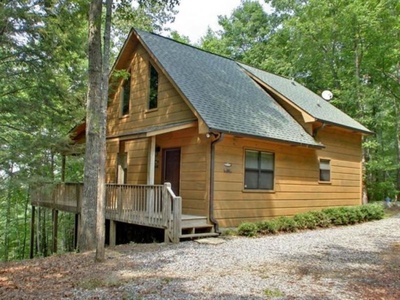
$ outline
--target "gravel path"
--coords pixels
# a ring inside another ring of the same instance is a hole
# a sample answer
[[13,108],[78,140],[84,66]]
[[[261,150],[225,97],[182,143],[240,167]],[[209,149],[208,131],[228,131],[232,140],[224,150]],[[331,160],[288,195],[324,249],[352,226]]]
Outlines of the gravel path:
[[[221,245],[206,245],[193,242],[184,242],[177,245],[154,244],[148,245],[133,245],[128,252],[122,253],[135,263],[135,269],[120,270],[117,274],[109,274],[121,280],[126,280],[128,284],[117,287],[126,299],[360,299],[360,295],[353,287],[368,274],[375,272],[382,266],[382,253],[390,252],[393,245],[400,245],[400,216],[388,219],[351,226],[256,238],[245,238],[237,237],[229,239]],[[112,295],[104,296],[104,290],[96,290],[91,292],[75,291],[76,298],[99,297],[96,299],[109,299]]]

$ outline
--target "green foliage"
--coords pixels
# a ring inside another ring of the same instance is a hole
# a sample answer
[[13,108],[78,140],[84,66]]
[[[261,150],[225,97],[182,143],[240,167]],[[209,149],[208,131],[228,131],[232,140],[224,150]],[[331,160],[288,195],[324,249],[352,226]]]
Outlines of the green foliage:
[[378,203],[372,203],[374,204],[370,204],[363,206],[359,207],[360,210],[363,217],[364,217],[363,221],[379,220],[383,218],[385,213],[384,214],[384,210],[383,206]]
[[278,227],[278,223],[275,221],[277,220],[266,220],[257,223],[258,231],[261,234],[275,234],[278,232],[279,228]]
[[318,220],[316,217],[316,215],[310,212],[306,213],[304,213],[295,215],[293,219],[295,222],[298,229],[315,229],[318,225]]
[[238,233],[239,235],[251,237],[256,236],[258,228],[256,224],[252,223],[243,223],[239,225],[238,229]]
[[[83,0],[68,0],[38,1],[15,0],[0,2],[0,101],[0,260],[25,259],[28,253],[30,209],[28,195],[29,183],[40,181],[61,181],[62,152],[73,152],[82,148],[71,145],[68,135],[69,130],[82,121],[85,114],[87,79],[87,22],[88,2]],[[162,26],[174,16],[171,4],[177,4],[175,0],[163,1],[141,1],[142,5],[133,11],[135,22],[127,17],[119,14],[119,9],[115,7],[115,36],[134,25],[141,24],[149,29],[161,30]],[[35,250],[37,255],[45,256],[50,254],[51,236],[51,211],[43,209],[37,216],[41,223],[40,237]],[[60,214],[59,251],[67,251],[73,249],[71,234],[74,222],[73,217]],[[83,159],[76,157],[68,157],[66,167],[66,181],[82,181]],[[132,1],[122,0],[120,4],[132,11]],[[130,22],[124,22],[124,28],[118,28],[124,18]]]
[[312,211],[308,213],[308,214],[312,215],[316,223],[317,228],[318,227],[325,228],[331,226],[331,223],[329,218],[327,215],[320,211]]
[[382,219],[384,216],[384,210],[382,205],[378,204],[370,204],[361,206],[328,208],[321,211],[314,211],[298,214],[292,217],[283,216],[275,219],[261,221],[256,223],[242,223],[238,228],[238,234],[244,236],[255,236],[259,234],[263,235],[270,234],[275,234],[281,232],[294,232],[298,230],[324,228],[331,226],[335,226],[350,225],[369,221]]
[[276,219],[276,222],[277,230],[283,232],[293,232],[297,231],[297,225],[293,218],[291,217],[283,216]]
[[188,36],[181,35],[176,31],[172,31],[171,34],[171,38],[179,42],[190,45],[191,44],[190,40]]
[[264,291],[264,295],[268,297],[269,298],[283,297],[284,295],[284,293],[279,290],[274,289],[274,290],[269,289],[265,289]]

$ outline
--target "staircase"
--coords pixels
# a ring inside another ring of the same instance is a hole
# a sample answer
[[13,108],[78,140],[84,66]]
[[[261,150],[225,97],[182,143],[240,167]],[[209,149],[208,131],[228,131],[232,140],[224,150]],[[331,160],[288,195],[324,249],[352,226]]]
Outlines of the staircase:
[[214,237],[220,235],[214,231],[214,226],[208,223],[207,217],[203,216],[187,215],[182,215],[180,240],[189,239],[193,239],[205,237]]

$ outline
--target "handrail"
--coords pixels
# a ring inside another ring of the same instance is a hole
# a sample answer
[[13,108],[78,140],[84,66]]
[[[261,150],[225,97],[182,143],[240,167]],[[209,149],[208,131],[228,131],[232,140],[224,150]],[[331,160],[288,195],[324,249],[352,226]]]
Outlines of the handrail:
[[[171,184],[167,181],[164,185],[163,199],[165,198],[164,202],[165,206],[165,219],[166,223],[165,224],[167,228],[167,233],[166,238],[170,239],[174,243],[179,243],[181,232],[181,227],[182,205],[182,199],[180,196],[176,196],[171,187]],[[173,201],[168,201],[169,198]]]
[[[174,243],[178,243],[180,238],[181,232],[182,198],[175,195],[169,182],[162,185],[148,185],[144,184],[136,185],[131,185],[108,183],[106,186],[106,218],[111,220],[153,227],[164,229],[166,240]],[[42,183],[31,187],[31,203],[35,206],[42,206],[65,211],[79,213],[81,209],[83,187],[83,183]]]

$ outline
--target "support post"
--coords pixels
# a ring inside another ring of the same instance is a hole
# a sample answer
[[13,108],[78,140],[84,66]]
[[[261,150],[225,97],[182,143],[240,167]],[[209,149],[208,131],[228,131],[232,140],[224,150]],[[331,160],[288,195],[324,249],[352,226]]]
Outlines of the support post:
[[180,197],[176,197],[175,199],[174,197],[173,210],[173,242],[175,243],[179,243],[180,239],[181,231],[181,220],[182,202],[182,198]]
[[109,236],[109,244],[112,248],[113,247],[116,245],[116,223],[115,221],[110,219]]
[[77,249],[79,244],[79,239],[80,223],[80,214],[75,214],[75,225],[74,232],[75,230],[74,239],[74,248]]
[[52,251],[53,253],[57,253],[57,248],[58,230],[58,210],[54,209],[52,211],[52,221],[53,225],[52,240]]
[[34,246],[35,236],[35,206],[32,206],[31,213],[31,219],[30,236],[30,254],[29,256],[31,260],[34,256],[34,250],[35,244]]
[[150,185],[154,185],[155,171],[155,156],[156,142],[156,138],[157,137],[153,136],[150,138],[150,142],[148,154],[148,161],[147,180],[147,184]]
[[66,155],[62,155],[62,159],[61,172],[61,182],[63,183],[65,182],[65,178],[66,162]]
[[[157,137],[153,136],[150,139],[150,144],[148,154],[148,160],[147,181],[147,185],[154,185],[155,179],[155,156],[156,142],[156,138]],[[149,215],[150,218],[154,212],[154,190],[152,189],[148,189],[147,192],[147,211]]]

